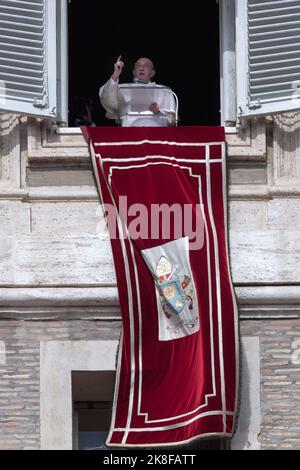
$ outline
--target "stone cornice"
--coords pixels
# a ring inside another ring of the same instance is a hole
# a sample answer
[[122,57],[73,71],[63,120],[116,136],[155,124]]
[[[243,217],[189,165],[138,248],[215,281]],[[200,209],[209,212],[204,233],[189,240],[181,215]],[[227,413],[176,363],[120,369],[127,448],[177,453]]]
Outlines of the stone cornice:
[[[120,314],[117,287],[114,285],[102,286],[89,287],[77,286],[71,287],[0,287],[0,318],[6,318],[17,319],[25,317],[27,319],[55,320],[62,319],[107,320],[120,320]],[[273,318],[277,319],[300,318],[300,286],[294,285],[283,286],[279,285],[261,286],[236,286],[235,291],[241,319],[264,319]]]

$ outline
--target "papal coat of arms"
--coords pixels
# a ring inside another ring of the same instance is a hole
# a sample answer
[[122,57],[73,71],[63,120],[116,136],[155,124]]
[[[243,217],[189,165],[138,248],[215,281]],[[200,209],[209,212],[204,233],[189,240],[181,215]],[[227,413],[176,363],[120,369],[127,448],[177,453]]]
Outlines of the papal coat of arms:
[[157,277],[156,282],[156,286],[158,290],[163,311],[170,323],[166,328],[175,336],[184,327],[189,330],[193,330],[198,322],[198,312],[195,316],[194,307],[194,290],[191,285],[191,279],[188,274],[183,273],[180,266],[173,266],[172,264],[166,257],[162,256],[159,261],[156,268],[156,273]]
[[142,253],[151,271],[154,278],[157,293],[157,297],[159,321],[159,340],[166,341],[179,338],[195,333],[199,328],[199,318],[198,305],[195,287],[189,261],[188,250],[188,240],[183,238],[157,247],[146,250]]

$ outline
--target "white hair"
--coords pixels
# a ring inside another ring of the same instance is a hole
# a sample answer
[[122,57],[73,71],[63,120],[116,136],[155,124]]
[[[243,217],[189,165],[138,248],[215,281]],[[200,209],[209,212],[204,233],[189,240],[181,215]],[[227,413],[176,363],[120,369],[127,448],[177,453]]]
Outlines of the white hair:
[[146,58],[142,57],[144,58],[140,58],[135,62],[134,67],[135,68],[140,60],[143,59],[145,59],[150,62],[151,65],[154,71],[154,65],[152,61],[150,59]]

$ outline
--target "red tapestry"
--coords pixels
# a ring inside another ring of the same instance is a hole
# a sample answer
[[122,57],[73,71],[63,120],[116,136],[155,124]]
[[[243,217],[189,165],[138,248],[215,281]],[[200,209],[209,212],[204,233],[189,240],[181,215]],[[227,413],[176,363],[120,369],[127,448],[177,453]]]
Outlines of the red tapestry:
[[111,427],[107,442],[107,446],[142,447],[180,445],[202,437],[232,437],[236,409],[238,378],[238,330],[237,309],[231,280],[227,247],[225,138],[223,127],[119,128],[108,127],[96,128],[82,128],[86,139],[90,142],[91,155],[100,197],[106,213],[116,272],[123,327],[117,370]]

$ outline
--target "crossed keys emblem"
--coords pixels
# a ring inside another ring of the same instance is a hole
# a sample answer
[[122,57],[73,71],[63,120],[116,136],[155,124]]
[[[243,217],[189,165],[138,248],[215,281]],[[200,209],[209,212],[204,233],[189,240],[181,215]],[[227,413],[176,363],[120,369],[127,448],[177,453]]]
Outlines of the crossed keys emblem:
[[193,302],[192,297],[185,292],[191,280],[189,276],[185,275],[183,280],[181,281],[177,273],[177,269],[172,264],[166,257],[162,256],[159,261],[156,268],[156,285],[160,294],[160,298],[164,312],[169,319],[172,315],[168,311],[168,307],[174,314],[180,314],[187,305],[190,310],[193,308]]

